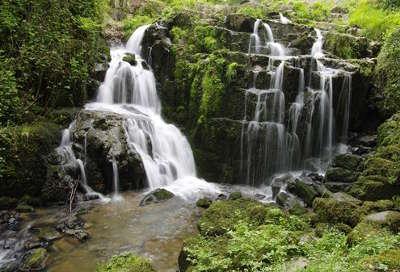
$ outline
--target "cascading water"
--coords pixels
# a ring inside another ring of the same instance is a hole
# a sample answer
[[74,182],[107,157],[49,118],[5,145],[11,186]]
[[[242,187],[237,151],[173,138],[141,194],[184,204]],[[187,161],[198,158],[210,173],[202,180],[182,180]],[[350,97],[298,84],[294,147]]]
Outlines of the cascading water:
[[[175,125],[165,123],[161,116],[161,104],[157,94],[155,77],[151,69],[142,56],[142,39],[149,26],[146,25],[138,28],[131,36],[125,47],[111,48],[111,61],[103,83],[100,87],[96,102],[85,105],[85,110],[109,112],[115,113],[123,117],[124,121],[123,127],[128,145],[132,152],[139,154],[145,169],[149,189],[155,189],[161,187],[170,188],[175,194],[187,199],[198,197],[193,192],[218,192],[216,186],[196,178],[196,169],[192,150],[187,140]],[[110,161],[113,171],[113,200],[121,199],[119,193],[119,182],[118,163],[114,157]],[[69,139],[67,154],[74,158],[70,161],[77,162],[71,148],[72,144]],[[78,159],[78,164],[84,177],[84,163]],[[134,62],[123,61],[128,55],[132,58]],[[86,181],[82,181],[87,192],[89,192]]]
[[61,160],[61,164],[63,168],[66,173],[72,169],[78,169],[80,173],[80,184],[88,196],[94,196],[100,198],[104,202],[108,202],[110,199],[107,198],[100,193],[96,192],[88,185],[86,175],[85,167],[85,163],[81,159],[77,159],[73,151],[72,146],[73,143],[71,139],[71,132],[75,126],[75,122],[72,122],[69,127],[63,131],[62,138],[60,146],[55,150],[59,155]]
[[[313,165],[314,172],[316,167],[323,171],[331,159],[336,149],[336,143],[346,143],[349,124],[349,119],[351,92],[351,74],[342,70],[325,67],[322,61],[324,57],[323,49],[323,36],[320,30],[316,30],[317,38],[311,50],[311,62],[310,77],[314,76],[319,79],[319,86],[315,89],[311,88],[311,79],[306,85],[305,70],[299,63],[299,57],[286,55],[289,50],[275,41],[270,26],[258,19],[254,25],[254,30],[251,35],[248,54],[266,54],[270,60],[266,70],[269,77],[269,86],[267,81],[268,89],[256,89],[256,84],[259,71],[255,71],[252,87],[245,91],[245,109],[241,140],[241,168],[242,176],[248,185],[256,185],[268,183],[274,175],[291,171],[305,170],[309,168],[310,159],[316,161]],[[289,64],[291,69],[297,71],[298,77],[297,95],[294,101],[289,103],[288,110],[283,85],[285,69]],[[340,94],[337,109],[342,116],[339,141],[336,138],[336,126],[338,122],[335,118],[335,113],[333,97],[334,85],[333,80],[340,75],[345,77]],[[262,37],[266,37],[264,43]]]

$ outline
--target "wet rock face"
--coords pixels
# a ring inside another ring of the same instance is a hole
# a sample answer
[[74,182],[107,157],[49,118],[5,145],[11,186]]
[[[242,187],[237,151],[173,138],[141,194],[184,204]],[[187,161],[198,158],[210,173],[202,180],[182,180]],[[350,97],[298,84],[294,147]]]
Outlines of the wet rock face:
[[119,115],[107,112],[96,112],[83,110],[78,116],[75,130],[73,131],[74,147],[73,147],[79,158],[86,162],[88,184],[96,190],[103,192],[109,192],[113,190],[113,178],[112,161],[114,158],[117,162],[121,190],[138,189],[145,187],[145,172],[140,158],[138,154],[128,146],[124,129],[124,118]]
[[[227,64],[236,63],[236,76],[227,82],[221,77],[224,88],[221,105],[210,115],[198,122],[201,118],[199,111],[191,105],[200,103],[196,98],[203,85],[195,82],[197,78],[191,67],[197,63],[196,57],[177,54],[174,50],[181,50],[183,39],[177,47],[171,43],[173,26],[190,31],[194,23],[188,14],[183,13],[175,16],[168,21],[154,24],[147,30],[144,38],[143,55],[152,67],[157,79],[157,89],[163,104],[163,114],[171,121],[186,128],[185,134],[193,136],[191,142],[200,175],[210,181],[232,183],[244,183],[240,170],[242,156],[240,148],[243,125],[242,120],[251,120],[257,100],[256,96],[246,92],[246,89],[253,87],[253,78],[257,89],[267,89],[271,80],[271,74],[266,72],[271,60],[267,55],[256,54],[248,55],[250,36],[253,30],[256,19],[248,16],[237,14],[229,14],[222,23],[206,26],[208,35],[217,41],[216,49],[206,53],[202,52],[202,59],[206,59],[212,54],[224,60]],[[334,57],[321,60],[325,66],[345,71],[333,78],[333,103],[337,128],[335,138],[340,140],[343,136],[340,128],[345,127],[343,98],[346,94],[346,85],[351,83],[352,97],[350,108],[350,130],[357,131],[376,126],[365,121],[368,111],[368,99],[372,90],[371,77],[365,70],[373,70],[374,62],[365,60],[348,62]],[[283,24],[276,20],[263,19],[270,25],[276,42],[282,43],[288,50],[287,54],[299,56],[285,62],[282,88],[285,95],[285,116],[287,120],[291,104],[296,100],[301,72],[300,67],[304,69],[305,85],[318,89],[321,81],[317,74],[310,72],[315,70],[316,63],[310,56],[312,46],[316,39],[315,29],[303,25],[291,23]],[[298,130],[298,138],[306,138],[308,115],[315,107],[312,97],[306,97],[305,106],[299,119]],[[354,57],[372,56],[372,48],[368,40],[350,38]],[[327,56],[334,56],[331,45],[327,45]],[[351,73],[353,80],[349,83],[349,73]],[[191,75],[180,75],[185,72]],[[185,65],[184,69],[178,65]]]

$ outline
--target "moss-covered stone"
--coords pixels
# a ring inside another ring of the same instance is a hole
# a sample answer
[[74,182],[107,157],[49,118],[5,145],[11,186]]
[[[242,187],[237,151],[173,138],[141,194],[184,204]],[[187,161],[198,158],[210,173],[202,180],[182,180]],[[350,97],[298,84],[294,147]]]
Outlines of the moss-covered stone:
[[208,198],[203,198],[199,199],[196,203],[196,206],[202,208],[206,209],[210,207],[212,203],[212,200]]
[[47,162],[46,157],[59,144],[60,138],[61,127],[51,122],[38,122],[32,124],[13,127],[0,128],[0,196],[19,197],[26,195],[37,197],[41,196],[41,190],[44,184],[47,170]]
[[34,208],[32,206],[22,203],[20,204],[16,207],[16,211],[22,213],[30,213],[34,212]]
[[319,192],[314,187],[313,183],[308,183],[300,179],[295,179],[297,180],[291,181],[287,184],[287,191],[297,196],[303,200],[308,206],[312,206],[313,201],[316,197],[321,196]]
[[387,230],[383,229],[379,225],[366,222],[363,221],[356,225],[350,233],[348,234],[347,239],[347,243],[352,246],[356,245],[366,240],[371,237],[380,235],[383,233],[387,233]]
[[150,262],[140,257],[136,256],[131,253],[124,253],[117,256],[112,257],[106,264],[99,265],[95,272],[155,272]]
[[394,209],[395,207],[393,201],[389,200],[379,200],[374,202],[372,201],[365,201],[359,209],[359,213],[363,215],[367,215],[376,212],[380,212]]
[[337,224],[335,223],[343,223],[351,226],[355,226],[359,221],[359,215],[357,211],[361,203],[360,201],[350,196],[343,193],[334,193],[331,198],[316,198],[313,203],[313,207],[314,211],[317,215],[316,221],[320,222]]
[[375,213],[369,215],[364,218],[364,221],[367,222],[374,224],[377,224],[382,226],[387,227],[396,233],[400,231],[400,212],[392,211],[385,211],[381,212]]
[[261,225],[267,220],[279,220],[279,218],[284,216],[283,212],[278,208],[269,208],[265,205],[253,200],[241,198],[236,200],[222,201],[216,201],[205,211],[198,223],[198,226],[201,234],[210,236],[221,235],[234,228],[238,221],[243,221],[253,225]]
[[166,189],[160,188],[149,193],[141,200],[140,205],[141,206],[147,205],[153,203],[157,203],[165,201],[170,199],[174,197],[175,195]]
[[242,198],[242,193],[240,192],[233,192],[229,195],[229,199],[232,200],[236,200]]
[[357,59],[361,58],[370,57],[369,48],[369,43],[367,39],[346,34],[339,33],[330,31],[326,34],[325,38],[326,40],[324,46],[325,49],[340,58],[347,59]]
[[135,66],[137,63],[136,58],[134,54],[127,54],[123,57],[123,61],[127,62],[131,65]]
[[400,111],[400,71],[398,68],[400,65],[400,30],[398,29],[387,38],[383,47],[378,57],[378,63],[376,71],[378,82],[379,87],[383,94],[384,98],[382,105],[382,111],[388,116],[389,116]]
[[357,181],[351,188],[350,193],[355,196],[365,200],[369,200],[390,199],[395,196],[400,189],[400,148],[398,135],[400,135],[400,115],[395,115],[379,127],[378,134],[378,147],[376,152],[365,161],[364,169]]
[[372,271],[398,271],[398,270],[400,266],[400,249],[391,249],[383,252],[377,255],[369,257],[364,260],[365,266],[366,267]]
[[362,161],[362,157],[352,154],[341,154],[337,156],[336,156],[333,162],[334,167],[338,167],[346,169],[352,171],[358,171],[359,169],[359,167]]
[[21,265],[20,268],[22,271],[41,271],[46,267],[46,263],[48,258],[48,254],[46,249],[42,248],[38,248],[32,250],[25,254]]

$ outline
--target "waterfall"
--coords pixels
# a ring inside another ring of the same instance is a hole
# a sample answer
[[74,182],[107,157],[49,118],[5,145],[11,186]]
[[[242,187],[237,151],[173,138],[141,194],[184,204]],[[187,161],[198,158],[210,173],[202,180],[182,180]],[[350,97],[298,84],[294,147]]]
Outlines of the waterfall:
[[[73,143],[71,137],[71,132],[75,126],[75,122],[76,121],[72,122],[68,128],[63,131],[62,136],[61,142],[60,146],[55,149],[60,158],[62,168],[64,169],[64,173],[67,174],[70,169],[75,169],[75,168],[79,169],[80,175],[80,184],[83,189],[88,196],[94,196],[98,198],[104,202],[108,202],[110,200],[100,193],[96,192],[88,185],[87,180],[85,168],[85,163],[81,159],[77,159],[73,151],[72,147]],[[85,141],[85,158],[86,156],[86,139]]]
[[[260,54],[267,55],[269,59],[267,72],[270,76],[268,88],[264,90],[256,88],[256,82],[259,72],[255,71],[252,86],[245,92],[245,110],[242,128],[240,149],[241,155],[241,167],[242,179],[249,185],[256,185],[268,183],[274,175],[280,174],[290,171],[308,170],[310,160],[316,161],[310,169],[314,171],[316,166],[321,172],[326,168],[336,151],[338,144],[346,142],[349,125],[351,90],[351,74],[342,70],[326,67],[323,63],[324,58],[323,47],[324,39],[321,31],[316,29],[317,38],[311,49],[311,68],[307,67],[310,73],[310,78],[313,76],[319,79],[319,87],[313,89],[311,80],[305,81],[305,68],[301,67],[298,57],[287,55],[288,50],[281,44],[275,41],[272,31],[269,25],[257,19],[251,36],[248,54]],[[285,96],[284,83],[285,68],[289,67],[298,74],[297,96],[289,104]],[[340,76],[345,78],[341,88],[336,113],[334,107],[334,80]],[[262,42],[262,37],[266,37],[265,42]],[[341,134],[337,140],[336,134]],[[251,106],[253,102],[256,106]],[[247,118],[252,115],[252,119]]]
[[[99,88],[96,101],[85,105],[85,109],[91,111],[102,111],[116,113],[124,118],[123,126],[128,146],[133,152],[139,155],[143,163],[149,189],[154,189],[162,187],[169,189],[174,193],[186,199],[195,199],[199,197],[199,193],[212,193],[219,192],[216,186],[196,178],[196,169],[193,154],[189,142],[176,126],[166,123],[161,116],[161,104],[157,93],[155,75],[141,54],[142,50],[142,41],[149,24],[140,27],[133,33],[125,47],[111,48],[111,60],[104,81]],[[65,155],[71,157],[70,161],[81,170],[81,183],[87,194],[94,194],[93,190],[87,185],[84,162],[76,159],[72,149],[72,143],[70,135],[74,125],[72,124],[62,141],[61,148],[66,150]],[[120,200],[119,187],[119,177],[118,162],[114,156],[110,161],[113,172],[113,200]],[[87,141],[85,135],[84,151],[86,155]],[[130,61],[125,61],[128,56]]]
[[115,158],[113,158],[112,161],[113,179],[113,188],[114,192],[113,195],[113,199],[114,201],[118,201],[122,200],[122,198],[119,193],[119,175],[118,166],[117,162]]

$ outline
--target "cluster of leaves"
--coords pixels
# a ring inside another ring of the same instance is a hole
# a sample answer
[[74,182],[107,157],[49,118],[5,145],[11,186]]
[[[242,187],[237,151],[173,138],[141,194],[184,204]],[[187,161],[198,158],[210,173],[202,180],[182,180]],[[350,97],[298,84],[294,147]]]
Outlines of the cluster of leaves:
[[[9,108],[6,103],[17,106],[21,102],[27,105],[35,104],[43,107],[81,105],[93,83],[88,79],[94,63],[100,59],[100,55],[105,51],[105,43],[100,41],[101,25],[107,5],[105,0],[78,0],[66,1],[28,0],[3,0],[0,5],[0,39],[3,41],[0,46],[2,62],[1,93],[15,93],[18,89],[18,98],[6,102],[1,98],[2,108]],[[6,114],[11,120],[16,119],[14,112],[6,112],[2,109],[1,115]],[[3,73],[3,69],[9,71]]]
[[[200,225],[200,234],[187,241],[184,248],[191,271],[215,272],[220,271],[286,271],[290,270],[315,272],[320,271],[342,271],[347,272],[372,271],[376,268],[385,267],[390,270],[396,263],[395,259],[399,256],[400,235],[395,235],[385,230],[380,230],[373,234],[363,237],[351,246],[348,241],[348,236],[332,227],[325,227],[320,236],[316,236],[308,223],[296,216],[291,216],[274,207],[269,207],[246,200],[236,200],[234,201],[226,201],[223,205],[219,201],[213,204],[204,214],[199,224],[208,223],[207,228],[213,232],[204,232],[204,225]],[[256,221],[250,214],[256,209],[259,216]],[[216,232],[212,224],[217,228],[223,227],[222,232]],[[259,220],[261,214],[263,219]]]

